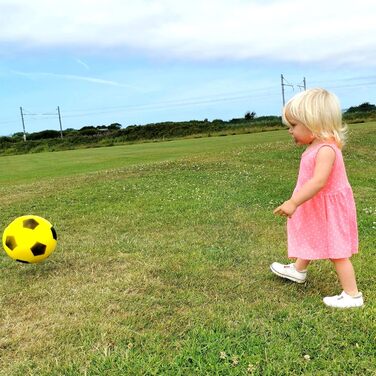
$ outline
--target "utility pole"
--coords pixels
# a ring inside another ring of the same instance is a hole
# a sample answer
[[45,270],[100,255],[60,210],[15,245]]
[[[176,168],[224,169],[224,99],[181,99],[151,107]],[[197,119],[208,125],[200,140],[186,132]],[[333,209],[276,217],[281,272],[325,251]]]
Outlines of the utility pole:
[[285,81],[287,82],[284,77],[282,73],[281,75],[281,84],[282,92],[282,96],[283,108],[285,105],[285,95],[284,88],[285,86],[289,86],[293,88],[293,85],[289,84],[290,83],[286,84]]
[[60,128],[61,139],[63,139],[63,133],[62,126],[61,115],[59,105],[57,108],[59,120]]
[[23,128],[23,138],[26,143],[26,135],[25,126],[24,119],[23,110],[21,106],[20,108],[21,116]]
[[303,77],[303,85],[296,85],[300,88],[303,88],[305,92],[306,88],[306,79],[307,78]]

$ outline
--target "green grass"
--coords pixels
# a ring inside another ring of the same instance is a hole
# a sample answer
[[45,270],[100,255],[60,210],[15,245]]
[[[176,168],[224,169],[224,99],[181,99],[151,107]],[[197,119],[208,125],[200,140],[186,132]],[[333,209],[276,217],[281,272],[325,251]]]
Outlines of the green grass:
[[375,375],[376,325],[374,244],[376,227],[375,186],[376,167],[374,154],[376,123],[352,125],[349,142],[344,152],[348,173],[357,201],[361,252],[353,258],[360,288],[366,297],[365,309],[338,311],[325,308],[320,300],[326,295],[341,291],[330,261],[318,261],[310,267],[309,281],[302,286],[280,280],[268,271],[271,261],[286,261],[285,221],[272,215],[273,208],[289,196],[294,186],[302,149],[293,146],[286,131],[198,139],[49,153],[0,157],[0,175],[1,230],[17,216],[30,213],[43,216],[53,222],[58,233],[58,249],[45,262],[38,265],[25,265],[14,262],[2,252],[0,259],[0,375],[120,375]]

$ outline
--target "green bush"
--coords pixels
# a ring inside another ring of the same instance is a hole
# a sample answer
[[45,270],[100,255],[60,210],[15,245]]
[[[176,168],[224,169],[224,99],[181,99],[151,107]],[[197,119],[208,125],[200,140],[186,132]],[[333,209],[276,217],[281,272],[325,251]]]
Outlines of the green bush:
[[[71,149],[118,145],[122,143],[137,142],[152,140],[161,140],[190,137],[203,137],[256,132],[280,129],[284,127],[280,116],[261,116],[248,119],[240,118],[224,121],[218,118],[212,121],[204,120],[192,120],[184,122],[164,122],[141,125],[130,125],[123,129],[119,123],[114,123],[108,126],[86,126],[78,130],[70,128],[63,131],[63,140],[59,131],[49,130],[28,134],[26,143],[23,139],[23,133],[17,133],[10,137],[0,137],[0,155],[21,154],[32,152],[66,150]],[[346,112],[343,116],[345,122],[352,123],[359,123],[376,119],[376,110],[366,112]]]

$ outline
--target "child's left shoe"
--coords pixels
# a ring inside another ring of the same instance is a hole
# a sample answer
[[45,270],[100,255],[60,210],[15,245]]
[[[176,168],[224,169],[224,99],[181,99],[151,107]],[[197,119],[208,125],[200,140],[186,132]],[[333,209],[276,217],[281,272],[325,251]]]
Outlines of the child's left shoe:
[[325,297],[323,300],[324,304],[331,307],[338,308],[345,308],[362,307],[364,304],[362,293],[359,293],[358,295],[354,297],[347,294],[347,293],[343,291],[340,295],[333,296],[329,297]]
[[307,271],[306,270],[302,271],[297,271],[294,263],[285,265],[277,262],[275,262],[270,265],[270,268],[272,272],[280,277],[288,279],[297,283],[304,283],[306,279],[307,275]]

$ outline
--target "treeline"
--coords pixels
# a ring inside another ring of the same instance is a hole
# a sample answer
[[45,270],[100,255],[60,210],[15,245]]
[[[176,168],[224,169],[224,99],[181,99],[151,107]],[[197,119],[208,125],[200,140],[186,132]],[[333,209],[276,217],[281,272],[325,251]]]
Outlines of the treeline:
[[[244,117],[225,121],[218,119],[212,121],[204,120],[194,120],[183,122],[164,122],[141,125],[130,125],[124,128],[118,123],[113,123],[109,125],[85,126],[80,129],[66,129],[62,132],[54,130],[48,130],[27,134],[25,143],[23,133],[16,133],[8,137],[0,137],[0,155],[19,154],[34,152],[52,151],[91,147],[110,146],[132,142],[167,140],[185,137],[202,137],[256,132],[280,129],[284,127],[280,116],[263,116],[257,117],[255,112],[247,112]],[[358,123],[376,120],[376,106],[367,102],[357,106],[351,107],[344,112],[343,117],[346,123]]]
[[47,130],[26,135],[26,143],[23,139],[23,133],[17,133],[9,137],[0,137],[0,154],[16,154],[34,152],[63,150],[88,147],[110,146],[130,142],[136,142],[152,140],[166,140],[187,137],[197,137],[256,132],[265,130],[282,129],[281,117],[275,116],[267,116],[255,117],[254,113],[251,114],[247,113],[245,118],[236,118],[229,121],[225,121],[218,119],[212,121],[204,120],[194,120],[183,122],[166,122],[154,123],[143,125],[130,125],[123,129],[120,123],[114,123],[108,126],[104,125],[96,126],[86,126],[78,130],[72,129],[67,129],[63,131],[63,138],[60,131],[51,130]]
[[345,111],[343,115],[344,121],[348,122],[349,123],[360,123],[368,121],[376,120],[376,106],[367,102],[365,102],[358,106],[354,106],[349,108]]

